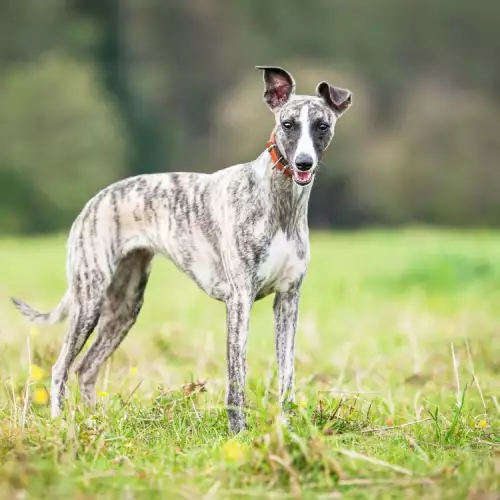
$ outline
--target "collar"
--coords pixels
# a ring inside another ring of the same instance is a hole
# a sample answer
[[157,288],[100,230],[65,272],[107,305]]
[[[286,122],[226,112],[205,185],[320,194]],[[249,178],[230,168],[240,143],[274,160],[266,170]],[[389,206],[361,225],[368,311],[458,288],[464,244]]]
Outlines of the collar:
[[285,174],[287,177],[292,178],[292,171],[288,163],[280,152],[275,140],[275,134],[274,129],[269,140],[266,144],[266,148],[270,155],[273,162],[273,169],[275,168]]

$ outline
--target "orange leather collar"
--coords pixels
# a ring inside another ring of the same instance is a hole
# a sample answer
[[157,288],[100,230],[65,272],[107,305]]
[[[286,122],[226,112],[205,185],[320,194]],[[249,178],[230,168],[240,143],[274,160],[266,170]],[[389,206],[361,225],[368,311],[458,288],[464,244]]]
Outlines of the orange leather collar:
[[270,154],[271,158],[273,162],[273,169],[275,168],[283,173],[290,178],[292,177],[292,171],[288,163],[280,152],[278,147],[275,141],[275,135],[274,130],[271,135],[270,140],[266,144],[267,150]]

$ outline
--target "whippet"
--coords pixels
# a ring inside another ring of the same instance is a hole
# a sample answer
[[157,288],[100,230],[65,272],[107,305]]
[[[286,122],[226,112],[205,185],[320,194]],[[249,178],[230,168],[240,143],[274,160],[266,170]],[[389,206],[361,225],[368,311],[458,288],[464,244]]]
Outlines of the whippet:
[[226,168],[211,174],[189,173],[169,173],[142,175],[119,181],[104,189],[88,202],[72,225],[67,246],[67,289],[58,306],[50,313],[40,313],[18,299],[12,299],[21,313],[35,323],[52,324],[69,316],[69,327],[59,356],[52,370],[51,397],[51,413],[54,418],[61,413],[63,395],[70,367],[95,328],[97,337],[77,368],[80,390],[87,404],[95,403],[95,385],[100,367],[120,345],[140,313],[153,255],[164,255],[189,276],[210,296],[226,304],[228,385],[226,399],[230,432],[239,432],[245,428],[244,399],[246,364],[246,347],[252,303],[274,292],[274,316],[280,401],[284,409],[294,400],[294,342],[297,326],[300,289],[310,258],[307,212],[311,187],[321,159],[333,136],[336,121],[351,105],[352,97],[350,91],[321,82],[317,85],[316,96],[296,95],[294,78],[282,68],[258,66],[263,72],[265,86],[264,99],[275,117],[275,127],[265,150],[255,161]]

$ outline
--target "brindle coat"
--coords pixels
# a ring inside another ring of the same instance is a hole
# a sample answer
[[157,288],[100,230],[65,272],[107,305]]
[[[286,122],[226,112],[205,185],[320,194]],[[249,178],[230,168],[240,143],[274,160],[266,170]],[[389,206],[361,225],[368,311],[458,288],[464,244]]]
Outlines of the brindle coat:
[[59,357],[52,370],[51,402],[52,416],[59,415],[69,369],[95,328],[96,338],[78,368],[80,390],[88,403],[95,401],[95,385],[100,367],[118,347],[134,323],[140,312],[154,254],[163,254],[188,275],[210,296],[225,303],[227,308],[228,416],[231,431],[237,432],[245,428],[244,401],[247,337],[251,307],[254,301],[273,293],[280,399],[282,404],[294,399],[294,341],[297,325],[300,288],[309,263],[307,209],[312,183],[319,162],[333,136],[336,119],[351,105],[351,92],[320,82],[316,96],[297,96],[293,77],[281,68],[260,67],[264,72],[265,91],[264,98],[276,118],[276,144],[294,174],[289,177],[274,169],[267,149],[253,162],[230,167],[211,174],[177,173],[143,175],[122,180],[104,189],[88,202],[72,226],[68,241],[67,275],[68,287],[59,305],[51,313],[41,314],[17,299],[13,300],[18,309],[32,321],[45,324],[59,321],[69,315],[69,326]]

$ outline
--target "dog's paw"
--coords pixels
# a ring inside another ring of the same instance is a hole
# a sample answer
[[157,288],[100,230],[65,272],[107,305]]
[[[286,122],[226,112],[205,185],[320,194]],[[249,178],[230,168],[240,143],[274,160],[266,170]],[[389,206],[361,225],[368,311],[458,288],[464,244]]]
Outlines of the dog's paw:
[[234,412],[229,411],[229,417],[228,415],[229,431],[232,434],[237,434],[244,431],[246,428],[246,424],[244,415]]

